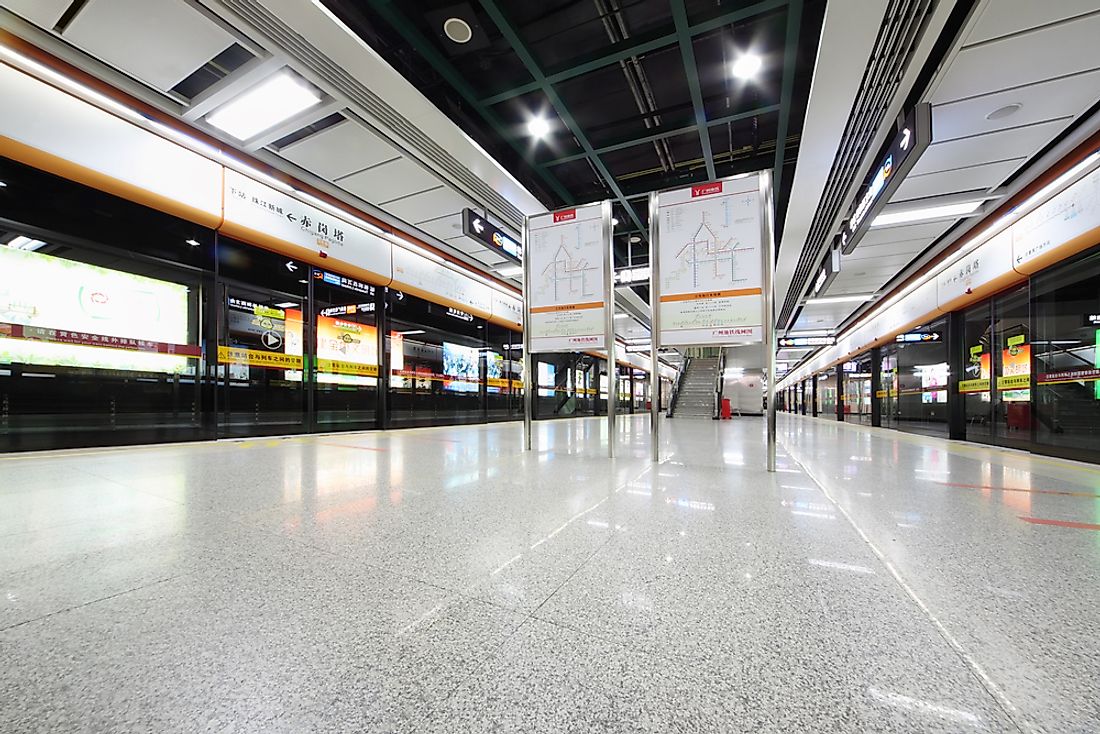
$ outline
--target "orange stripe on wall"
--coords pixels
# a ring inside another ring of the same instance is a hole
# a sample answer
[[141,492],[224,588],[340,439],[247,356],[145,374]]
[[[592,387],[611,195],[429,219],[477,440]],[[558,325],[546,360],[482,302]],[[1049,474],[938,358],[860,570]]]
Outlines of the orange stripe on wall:
[[758,295],[762,294],[762,288],[749,288],[745,289],[739,289],[678,294],[663,296],[660,299],[661,302],[673,302],[715,298],[749,296]]
[[531,309],[531,313],[544,313],[601,308],[604,306],[604,302],[590,302],[582,303],[535,307]]
[[214,229],[221,223],[221,213],[208,212],[86,167],[4,136],[0,135],[0,154],[27,165],[157,210]]

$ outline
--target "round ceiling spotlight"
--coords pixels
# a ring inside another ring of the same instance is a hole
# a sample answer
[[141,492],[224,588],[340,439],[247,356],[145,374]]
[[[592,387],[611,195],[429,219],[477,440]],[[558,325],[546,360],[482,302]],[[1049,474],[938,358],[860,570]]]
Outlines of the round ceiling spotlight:
[[468,43],[472,39],[473,33],[469,23],[462,19],[455,17],[451,17],[444,21],[443,26],[444,34],[455,43],[462,44]]
[[1012,104],[1005,105],[990,112],[986,117],[987,120],[999,120],[1010,116],[1019,111],[1023,107],[1022,103],[1010,103]]
[[743,53],[732,63],[731,70],[732,75],[740,79],[752,79],[758,74],[763,64],[761,57],[752,53]]
[[550,124],[546,119],[540,116],[532,118],[527,125],[528,134],[537,139],[543,139],[550,131]]

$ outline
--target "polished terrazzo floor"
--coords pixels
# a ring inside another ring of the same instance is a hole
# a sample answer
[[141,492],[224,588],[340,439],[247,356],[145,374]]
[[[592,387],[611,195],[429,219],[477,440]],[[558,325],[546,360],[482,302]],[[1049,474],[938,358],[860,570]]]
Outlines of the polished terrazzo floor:
[[764,472],[763,421],[664,422],[663,463],[650,464],[647,416],[625,418],[616,460],[605,459],[606,421],[583,419],[537,424],[538,451],[524,454],[518,424],[429,429],[0,457],[0,731],[475,732],[1096,732],[1100,721],[1100,467],[804,417],[780,416],[779,473]]

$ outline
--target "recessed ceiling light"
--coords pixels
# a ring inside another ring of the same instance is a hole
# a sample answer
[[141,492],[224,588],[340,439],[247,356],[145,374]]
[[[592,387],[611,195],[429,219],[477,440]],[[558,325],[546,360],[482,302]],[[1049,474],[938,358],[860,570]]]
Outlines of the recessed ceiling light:
[[613,217],[612,220],[612,224],[613,226],[617,226],[619,225],[619,221],[618,219]]
[[271,76],[262,82],[219,108],[206,118],[208,123],[239,140],[247,140],[320,103],[321,97],[318,91],[288,71],[284,70]]
[[472,38],[472,30],[469,24],[465,20],[455,17],[451,17],[444,21],[443,26],[443,30],[446,36],[452,41],[459,44],[464,44],[469,42]]
[[274,305],[278,308],[294,308],[299,305],[295,302],[281,302]]
[[637,235],[634,235],[629,237],[629,242],[632,244],[636,244],[641,242],[641,237]]
[[1012,103],[996,109],[986,115],[986,120],[999,120],[1010,116],[1019,111],[1023,107],[1022,103]]
[[197,247],[201,246],[201,243],[194,239],[189,239],[184,242],[192,247]]
[[544,118],[540,116],[532,118],[528,123],[527,128],[529,134],[536,139],[542,139],[550,132],[550,123]]
[[894,225],[934,219],[954,218],[966,216],[972,214],[980,207],[983,202],[979,201],[966,202],[929,207],[904,211],[898,211],[879,214],[873,221],[871,226],[876,227]]
[[8,186],[8,185],[6,182],[2,181],[0,181],[0,188],[4,188]]
[[34,239],[24,236],[17,236],[7,243],[8,248],[17,249],[25,251],[36,251],[47,244],[40,240]]
[[750,79],[756,76],[762,67],[763,61],[758,55],[751,53],[744,53],[737,58],[733,63],[731,67],[731,72],[733,76],[742,79]]
[[399,335],[405,336],[406,335],[417,335],[426,333],[425,330],[419,329],[413,329],[415,330],[410,330],[395,332]]

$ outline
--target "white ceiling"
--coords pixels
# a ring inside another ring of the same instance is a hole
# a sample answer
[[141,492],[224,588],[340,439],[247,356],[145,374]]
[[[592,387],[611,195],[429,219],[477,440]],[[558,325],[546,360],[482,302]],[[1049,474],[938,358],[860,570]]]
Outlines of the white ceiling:
[[[986,197],[997,190],[1100,98],[1100,57],[1094,41],[1100,34],[1100,8],[1094,0],[1061,0],[1046,3],[1029,0],[984,0],[961,35],[961,42],[952,50],[924,99],[933,103],[933,142],[889,201],[891,205],[925,199],[930,206],[940,197]],[[826,295],[876,292],[884,288],[955,223],[949,221],[871,229],[852,254],[842,259],[842,270]],[[863,304],[806,305],[795,325],[796,329],[835,328]],[[1014,104],[1021,105],[1015,113],[999,119],[986,119],[992,111]]]
[[[232,147],[240,147],[201,119],[220,104],[287,65],[319,87],[332,101],[299,116],[242,146],[262,159],[317,184],[369,212],[372,207],[439,240],[460,260],[487,271],[506,260],[479,243],[461,236],[461,209],[468,207],[483,211],[486,205],[463,192],[469,186],[433,164],[398,131],[389,130],[366,109],[295,60],[289,53],[235,15],[224,2],[206,2],[207,14],[187,0],[88,0],[65,27],[62,38],[83,51],[87,70],[132,93],[192,122]],[[370,93],[376,95],[516,208],[529,214],[544,211],[540,203],[429,101],[369,47],[351,35],[318,4],[296,0],[256,0],[294,32],[326,54],[332,63],[355,78],[369,80]],[[169,90],[236,41],[259,56],[192,100],[183,100]],[[69,57],[54,28],[73,0],[0,0],[1,5],[40,27],[47,34],[35,39],[60,55]],[[279,137],[300,130],[336,110],[348,119],[314,132],[282,148],[261,148]]]

